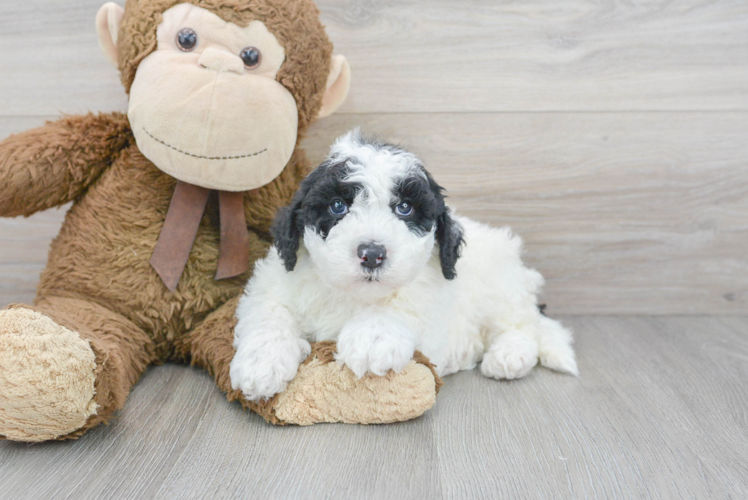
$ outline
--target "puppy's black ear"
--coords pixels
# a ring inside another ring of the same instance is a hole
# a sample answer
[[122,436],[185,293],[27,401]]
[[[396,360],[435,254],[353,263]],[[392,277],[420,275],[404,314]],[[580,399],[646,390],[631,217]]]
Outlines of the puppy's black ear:
[[455,266],[457,261],[460,257],[462,247],[465,243],[463,234],[463,230],[459,223],[453,218],[449,209],[444,202],[445,197],[443,193],[444,189],[435,182],[431,176],[427,173],[429,185],[436,198],[437,208],[436,230],[435,235],[440,253],[440,259],[443,275],[448,280],[453,280],[456,276]]
[[437,218],[436,239],[439,246],[442,271],[444,276],[448,280],[453,280],[456,276],[455,265],[461,254],[461,250],[464,243],[463,231],[459,223],[454,220],[450,213],[449,208],[445,207],[443,213]]
[[294,271],[297,261],[297,254],[304,229],[305,222],[303,216],[302,209],[305,197],[318,176],[319,169],[316,169],[301,182],[299,189],[295,194],[290,205],[279,210],[271,227],[271,233],[274,240],[274,244],[288,272]]
[[297,193],[291,205],[280,209],[277,214],[271,229],[271,233],[273,237],[275,246],[288,272],[293,271],[297,262],[297,254],[300,244],[301,234],[297,222],[303,198],[298,200],[296,199],[299,193]]

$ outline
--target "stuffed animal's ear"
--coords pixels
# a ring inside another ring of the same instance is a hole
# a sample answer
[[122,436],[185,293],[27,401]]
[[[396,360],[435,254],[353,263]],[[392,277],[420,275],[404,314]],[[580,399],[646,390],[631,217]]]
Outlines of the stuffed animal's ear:
[[119,32],[124,14],[124,9],[118,5],[112,2],[108,2],[99,9],[96,20],[96,26],[101,49],[109,61],[116,67],[118,67],[118,60],[117,41]]
[[464,244],[463,231],[460,225],[451,215],[449,208],[445,207],[443,213],[437,218],[436,239],[439,247],[440,255],[440,259],[443,275],[448,280],[453,280],[456,276],[455,265],[461,254],[462,245]]
[[345,57],[341,55],[337,55],[332,57],[330,74],[329,74],[326,91],[323,97],[322,104],[318,117],[323,118],[333,114],[341,106],[348,96],[351,80],[351,71],[348,63]]
[[291,205],[280,209],[277,214],[271,229],[271,233],[273,237],[275,246],[288,272],[294,271],[297,261],[297,254],[302,236],[301,232],[304,226],[302,221],[299,220],[299,213],[303,200],[303,193],[300,191],[296,193]]

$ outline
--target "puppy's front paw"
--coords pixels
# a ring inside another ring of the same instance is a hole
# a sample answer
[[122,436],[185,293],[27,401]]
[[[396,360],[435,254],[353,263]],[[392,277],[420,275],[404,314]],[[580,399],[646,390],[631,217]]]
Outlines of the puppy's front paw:
[[311,353],[311,345],[305,340],[291,336],[257,335],[243,341],[239,346],[230,366],[230,376],[233,390],[241,390],[247,400],[254,401],[268,399],[283,391],[296,374],[300,363]]
[[498,379],[515,379],[525,377],[538,362],[538,343],[518,332],[507,332],[498,337],[490,349],[484,356],[481,366],[481,371],[485,376]]
[[376,325],[365,327],[360,323],[352,325],[346,325],[338,338],[336,360],[348,366],[359,378],[369,372],[381,377],[391,370],[400,373],[413,358],[415,347],[411,334],[401,325],[390,325],[379,329]]

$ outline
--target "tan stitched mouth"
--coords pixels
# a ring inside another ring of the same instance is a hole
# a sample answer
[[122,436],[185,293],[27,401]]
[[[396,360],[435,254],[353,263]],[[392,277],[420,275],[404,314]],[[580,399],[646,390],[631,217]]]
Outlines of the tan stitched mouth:
[[143,127],[143,131],[151,138],[157,142],[168,147],[173,150],[185,155],[200,159],[211,160],[231,160],[247,158],[257,156],[263,153],[267,152],[267,148],[255,153],[244,155],[238,156],[234,156],[212,157],[196,155],[182,150],[163,141],[159,139],[154,136]]

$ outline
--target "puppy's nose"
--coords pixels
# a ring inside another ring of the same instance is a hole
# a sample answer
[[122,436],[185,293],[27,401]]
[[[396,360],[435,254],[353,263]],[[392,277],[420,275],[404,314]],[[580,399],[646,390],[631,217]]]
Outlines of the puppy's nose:
[[366,243],[368,244],[363,244],[358,247],[358,255],[361,260],[361,265],[366,268],[372,270],[382,266],[386,258],[386,250],[384,246],[373,243]]

